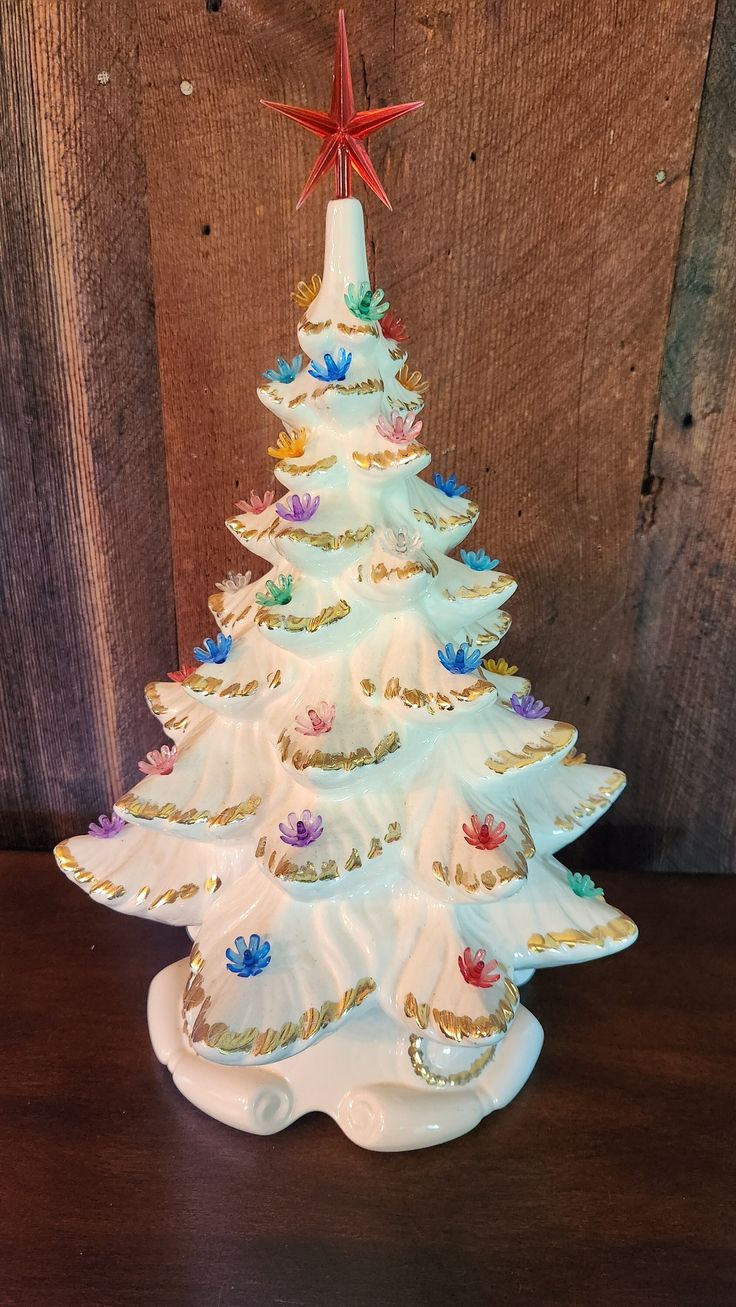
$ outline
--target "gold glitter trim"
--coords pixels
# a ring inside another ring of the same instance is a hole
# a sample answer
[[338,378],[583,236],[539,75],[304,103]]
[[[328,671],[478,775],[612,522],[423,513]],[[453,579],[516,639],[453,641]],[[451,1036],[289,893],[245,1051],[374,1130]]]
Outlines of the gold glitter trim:
[[312,617],[289,615],[271,608],[261,609],[255,619],[256,624],[265,626],[269,629],[282,629],[288,632],[315,632],[323,627],[343,619],[350,613],[351,609],[345,600],[341,599],[335,605],[325,608],[318,614]]
[[190,719],[188,715],[185,715],[177,719],[178,718],[173,717],[164,722],[164,729],[168,731],[185,731],[189,724]]
[[247,604],[237,612],[233,611],[225,611],[226,593],[219,591],[208,597],[208,606],[213,615],[217,618],[220,627],[233,627],[245,619],[252,609],[252,604]]
[[363,679],[360,683],[364,693],[368,698],[375,693],[376,687],[375,683],[369,679]]
[[406,350],[400,345],[389,348],[389,356],[394,362],[406,356]]
[[637,927],[631,919],[622,914],[603,925],[594,927],[589,932],[581,929],[570,928],[557,932],[548,932],[544,936],[538,933],[530,936],[527,942],[527,949],[533,953],[567,950],[580,946],[594,946],[602,949],[608,940],[617,941],[629,938],[637,933]]
[[[190,1034],[191,1042],[204,1044],[223,1053],[245,1053],[257,1057],[266,1055],[299,1041],[307,1041],[346,1015],[349,1011],[360,1006],[377,988],[376,983],[371,977],[364,977],[344,992],[338,1000],[324,1002],[319,1009],[309,1008],[300,1015],[295,1022],[287,1021],[278,1030],[271,1028],[261,1031],[254,1027],[238,1032],[232,1030],[223,1022],[209,1024],[206,1019],[211,1002],[211,997],[204,997]],[[185,990],[184,1014],[192,1004]]]
[[124,886],[119,885],[115,885],[112,881],[100,879],[91,884],[88,891],[91,894],[99,893],[101,897],[103,897],[111,901],[122,896],[125,892]]
[[349,529],[336,536],[328,531],[324,531],[314,534],[300,527],[278,531],[276,538],[304,544],[327,551],[334,551],[345,548],[351,548],[370,538],[374,531],[374,526],[366,524],[355,531]]
[[328,470],[335,465],[338,459],[334,455],[325,458],[309,465],[301,465],[282,461],[279,466],[279,470],[285,474],[291,476],[298,476],[307,475]]
[[469,587],[464,585],[454,592],[443,588],[442,597],[451,602],[458,600],[468,600],[486,598],[504,591],[514,584],[513,578],[502,574],[497,574],[493,581],[486,585],[477,585]]
[[258,535],[258,528],[247,527],[240,521],[238,517],[232,517],[227,519],[225,525],[241,542],[246,543]]
[[160,804],[145,801],[142,797],[132,791],[125,795],[115,804],[116,808],[132,817],[145,821],[158,819],[182,826],[206,824],[210,827],[224,827],[252,815],[260,805],[261,796],[251,795],[248,800],[225,809],[213,816],[206,810],[199,810],[192,808],[185,810],[178,809],[174,803]]
[[309,282],[301,281],[297,284],[296,288],[291,292],[290,297],[297,306],[305,310],[309,307],[320,291],[322,282],[320,274],[314,274]]
[[485,766],[493,772],[500,775],[532,765],[552,756],[568,746],[576,736],[575,726],[557,721],[544,733],[540,742],[527,744],[518,752],[503,749],[485,761]]
[[219,692],[219,697],[226,698],[246,698],[251,696],[259,687],[259,681],[253,680],[243,685],[237,682],[232,683]]
[[211,876],[206,879],[204,886],[205,891],[210,894],[215,894],[222,884],[221,880],[217,875]]
[[80,866],[66,843],[60,843],[54,850],[54,856],[60,869],[71,876],[77,883],[85,888],[89,894],[96,894],[111,901],[121,897],[127,892],[123,885],[116,884],[104,877],[96,878],[93,873],[87,871]]
[[474,635],[468,632],[463,636],[463,642],[467,643],[471,648],[476,647],[482,649],[490,645],[494,648],[507,632],[511,625],[510,615],[499,608],[494,615],[494,621],[497,629],[491,631],[485,628]]
[[[268,856],[267,867],[270,873],[282,881],[310,884],[338,878],[341,874],[336,861],[331,859],[322,862],[319,868],[310,860],[303,864],[295,863],[289,855],[273,848]],[[371,837],[366,858],[370,860],[382,855],[382,843],[389,844],[398,841],[402,838],[399,822],[391,822],[382,841],[379,837]],[[344,871],[349,872],[362,866],[362,859],[357,849],[353,847],[344,864]],[[263,835],[258,843],[255,856],[261,859],[267,855],[267,838]]]
[[[193,969],[193,973],[189,976],[186,984],[182,1001],[182,1013],[185,1023],[188,1013],[202,1004],[205,999],[204,981],[199,971]],[[200,971],[203,964],[200,956]],[[184,1028],[186,1034],[186,1024]],[[192,967],[192,961],[189,966]]]
[[[60,868],[71,876],[91,894],[97,894],[111,901],[128,894],[139,907],[145,902],[150,894],[150,886],[144,885],[136,892],[132,891],[128,892],[123,885],[117,885],[105,878],[96,879],[93,874],[82,868],[72,854],[67,844],[60,844],[54,851],[54,855]],[[148,906],[149,913],[161,906],[168,906],[179,900],[186,900],[199,893],[199,886],[193,883],[186,883],[178,888],[170,888],[160,892]],[[219,878],[215,878],[218,889],[220,884]],[[211,884],[207,882],[206,888]]]
[[302,392],[288,401],[288,408],[292,410],[308,400],[308,392]]
[[495,688],[490,682],[479,680],[462,690],[450,690],[449,695],[441,692],[427,692],[417,689],[407,689],[402,687],[398,677],[393,677],[387,683],[383,694],[386,699],[400,698],[406,706],[424,708],[431,716],[437,711],[452,711],[455,707],[453,700],[460,703],[471,702],[489,693],[495,693]]
[[454,514],[448,517],[435,517],[426,511],[415,508],[413,512],[416,519],[424,522],[438,530],[443,531],[474,522],[479,514],[478,505],[469,501],[467,510],[461,514]]
[[555,832],[559,833],[571,831],[588,817],[599,815],[598,810],[607,808],[615,797],[626,784],[626,776],[621,771],[614,771],[608,780],[601,785],[596,791],[585,800],[581,801],[568,815],[555,817],[554,828]]
[[144,694],[150,709],[154,715],[160,716],[168,711],[167,707],[161,699],[157,682],[150,682],[145,687]]
[[424,395],[429,387],[429,381],[423,378],[421,372],[416,370],[411,371],[408,363],[405,363],[396,374],[396,379],[405,389],[420,395]]
[[[427,558],[419,560],[411,560],[401,566],[389,568],[382,562],[371,566],[371,582],[377,584],[394,577],[398,580],[407,580],[416,575],[424,573],[431,576],[436,576],[439,569],[432,559]],[[363,564],[358,567],[358,580],[363,581]]]
[[[340,873],[335,859],[322,861],[319,870],[311,860],[303,864],[297,864],[285,853],[278,859],[276,850],[272,850],[268,860],[268,870],[278,879],[292,883],[313,884],[319,881],[338,879]],[[353,849],[345,865],[345,870],[351,870],[362,864],[356,851]]]
[[[312,768],[323,771],[343,771],[348,773],[359,767],[378,764],[385,758],[399,749],[401,743],[398,733],[394,731],[383,737],[372,750],[365,747],[361,747],[349,753],[326,753],[319,748],[307,754],[300,749],[295,751],[291,758],[292,765],[298,772]],[[292,741],[287,735],[283,749],[287,753]]]
[[384,382],[379,378],[370,378],[363,381],[347,385],[338,382],[335,386],[337,393],[344,395],[365,395],[375,393],[382,393],[384,390]]
[[252,604],[246,604],[239,613],[222,613],[220,619],[221,625],[232,627],[237,626],[239,622],[243,622],[252,610]]
[[211,676],[207,677],[198,672],[194,672],[188,677],[184,683],[188,689],[196,693],[207,696],[217,693],[218,687],[222,685],[222,679],[217,677]]
[[563,766],[570,766],[583,765],[587,760],[587,755],[583,752],[578,752],[576,748],[570,749],[570,751],[562,761]]
[[513,857],[511,866],[503,865],[494,869],[489,869],[481,873],[480,878],[473,873],[468,873],[460,862],[456,863],[454,878],[451,874],[447,865],[438,860],[433,861],[432,869],[436,878],[448,887],[454,882],[455,886],[472,895],[476,894],[482,887],[492,892],[500,885],[527,878],[528,870],[525,858],[520,852]]
[[338,322],[337,325],[338,330],[349,336],[364,335],[368,334],[377,337],[379,334],[379,329],[377,325],[373,323],[357,325],[347,324],[343,322]]
[[175,902],[180,899],[185,900],[194,896],[199,890],[199,886],[192,883],[187,883],[178,889],[168,889],[159,894],[148,906],[148,911],[152,911],[161,906],[167,906]]
[[530,860],[536,855],[536,848],[525,813],[516,801],[513,802],[517,813],[522,841],[522,847],[521,851],[524,859]]
[[[158,683],[152,682],[145,687],[144,693],[149,707],[156,716],[161,716],[169,710],[161,698],[158,688]],[[190,716],[186,713],[178,718],[174,715],[164,722],[164,729],[168,731],[177,731],[184,732],[189,724]],[[189,677],[185,683],[189,685]]]
[[[223,683],[223,679],[212,676],[207,678],[195,673],[186,680],[187,687],[194,693],[207,696],[215,694],[222,698],[248,698],[260,688],[258,680],[253,680],[241,686],[239,682],[231,683],[223,689],[218,689]],[[273,681],[272,678],[281,675],[278,671],[270,674],[268,682],[269,687],[277,685],[279,681]]]
[[[503,978],[504,996],[499,1000],[496,1013],[473,1017],[457,1014],[449,1010],[436,1008],[431,1009],[431,1017],[439,1031],[445,1038],[460,1044],[467,1040],[474,1041],[505,1035],[514,1017],[519,998],[519,991],[511,980]],[[408,992],[404,1001],[404,1013],[410,1020],[414,1020],[421,1030],[426,1030],[430,1020],[430,1004],[419,1003],[413,993]]]
[[[276,878],[291,883],[310,884],[339,878],[340,873],[336,861],[332,859],[325,860],[321,864],[319,870],[311,860],[301,865],[291,861],[287,854],[283,854],[277,861],[276,850],[271,853],[268,863],[268,869]],[[351,870],[354,868],[346,865],[345,870]],[[357,865],[361,865],[359,860]]]
[[424,407],[424,403],[421,398],[411,401],[399,396],[393,397],[387,395],[387,400],[391,409],[401,409],[407,412],[420,412]]
[[476,1079],[495,1056],[497,1045],[484,1049],[466,1070],[446,1075],[438,1072],[431,1071],[424,1058],[422,1037],[412,1034],[409,1039],[408,1056],[415,1074],[431,1087],[448,1087],[465,1085]]
[[336,382],[329,382],[321,387],[315,389],[312,393],[312,399],[320,398],[328,392],[333,390],[337,393],[348,396],[353,395],[364,395],[383,392],[384,388],[383,381],[379,378],[369,378],[363,381],[346,385]]
[[331,318],[321,322],[314,322],[308,319],[302,319],[298,325],[297,330],[301,330],[307,334],[316,334],[321,332],[328,328],[332,325]]
[[409,992],[405,997],[404,1004],[404,1014],[409,1018],[416,1021],[416,1023],[422,1030],[426,1030],[429,1023],[431,1010],[428,1003],[419,1004],[413,993]]
[[257,394],[265,394],[275,402],[278,403],[283,403],[285,397],[277,391],[273,385],[269,385],[265,386],[257,386]]
[[363,453],[353,450],[352,457],[357,466],[364,470],[376,469],[385,470],[398,466],[408,464],[429,455],[429,451],[417,442],[413,442],[399,450],[383,450],[371,453]]
[[[151,682],[145,688],[145,695],[150,709],[155,715],[160,716],[168,710],[160,697],[156,682]],[[190,720],[189,715],[186,713],[178,718],[174,715],[164,722],[164,730],[185,732]]]

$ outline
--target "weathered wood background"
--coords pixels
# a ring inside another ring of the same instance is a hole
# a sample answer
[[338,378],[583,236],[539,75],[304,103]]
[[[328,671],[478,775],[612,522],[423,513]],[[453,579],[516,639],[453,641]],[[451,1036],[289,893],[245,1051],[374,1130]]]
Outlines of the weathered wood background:
[[[735,325],[736,3],[732,0],[369,0],[351,0],[347,13],[357,99],[368,106],[421,97],[427,108],[374,138],[371,152],[396,207],[393,215],[366,198],[373,275],[411,326],[411,359],[434,381],[425,418],[438,469],[468,479],[483,509],[476,535],[521,582],[502,652],[528,672],[557,715],[577,722],[588,755],[624,767],[631,787],[608,819],[575,847],[576,865],[730,871],[734,829],[733,677]],[[297,216],[293,205],[314,153],[313,138],[259,108],[259,96],[320,105],[328,100],[337,3],[320,0],[2,0],[0,241],[2,536],[0,762],[4,845],[39,848],[85,823],[122,791],[156,734],[141,697],[144,681],[167,671],[210,628],[205,599],[219,577],[246,560],[222,524],[240,494],[270,483],[272,420],[254,397],[259,371],[296,342],[289,288],[321,267],[324,190]]]

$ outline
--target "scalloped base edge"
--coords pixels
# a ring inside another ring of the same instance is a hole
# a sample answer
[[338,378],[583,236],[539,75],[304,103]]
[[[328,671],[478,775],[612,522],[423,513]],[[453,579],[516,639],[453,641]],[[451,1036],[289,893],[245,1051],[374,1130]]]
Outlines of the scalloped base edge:
[[[407,1032],[379,1009],[363,1014],[297,1055],[263,1067],[227,1066],[211,1062],[195,1053],[182,1032],[181,997],[189,969],[186,958],[162,970],[151,983],[148,999],[148,1025],[154,1053],[171,1071],[175,1086],[193,1105],[220,1122],[253,1134],[266,1135],[278,1132],[308,1112],[319,1111],[331,1116],[349,1139],[360,1147],[376,1151],[402,1151],[437,1145],[469,1132],[488,1114],[506,1105],[520,1091],[535,1066],[544,1039],[541,1025],[529,1011],[520,1006],[510,1030],[487,1065],[471,1082],[460,1085],[429,1086],[416,1073],[410,1059]],[[444,1050],[442,1071],[473,1062],[479,1049]]]

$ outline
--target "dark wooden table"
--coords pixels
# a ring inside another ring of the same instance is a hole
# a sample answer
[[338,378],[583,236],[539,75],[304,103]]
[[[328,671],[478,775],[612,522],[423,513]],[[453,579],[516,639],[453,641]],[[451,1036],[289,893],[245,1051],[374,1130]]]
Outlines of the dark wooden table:
[[640,922],[641,940],[629,953],[591,965],[541,973],[524,989],[524,1000],[544,1024],[547,1040],[534,1076],[516,1101],[463,1139],[436,1149],[404,1155],[372,1155],[349,1144],[328,1118],[311,1116],[272,1138],[249,1137],[208,1119],[180,1097],[149,1047],[145,1018],[146,986],[159,968],[187,952],[184,932],[123,917],[89,901],[55,872],[47,855],[0,855],[3,933],[0,960],[4,1017],[1,1134],[0,1303],[15,1307],[277,1307],[446,1307],[690,1304],[706,1307],[736,1303],[734,1212],[734,1014],[736,878],[612,875],[603,878],[610,899]]

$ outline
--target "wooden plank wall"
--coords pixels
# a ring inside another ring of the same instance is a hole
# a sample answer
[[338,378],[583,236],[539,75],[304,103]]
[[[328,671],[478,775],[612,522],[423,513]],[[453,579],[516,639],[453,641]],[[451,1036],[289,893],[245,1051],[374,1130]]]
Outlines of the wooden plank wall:
[[[633,786],[604,824],[575,847],[577,865],[728,869],[734,818],[722,798],[729,755],[719,697],[727,693],[729,579],[727,433],[735,402],[729,383],[733,262],[726,244],[734,193],[724,132],[732,131],[727,80],[734,41],[733,0],[720,0],[692,183],[690,174],[714,16],[714,0],[535,0],[534,6],[488,0],[353,0],[347,7],[356,95],[366,106],[423,97],[428,107],[375,138],[370,149],[397,211],[366,198],[372,275],[411,326],[411,361],[433,380],[425,426],[439,468],[469,479],[483,512],[475,534],[521,582],[502,652],[526,670],[557,715],[577,722],[588,755],[624,766]],[[321,267],[325,190],[295,216],[294,202],[314,154],[311,137],[259,109],[260,96],[319,105],[328,99],[337,4],[330,0],[132,0],[109,5],[4,1],[3,44],[14,78],[4,84],[13,147],[5,168],[4,240],[13,268],[3,329],[17,360],[0,385],[4,455],[14,467],[10,510],[24,525],[9,531],[4,659],[12,668],[6,756],[13,813],[5,843],[38,846],[94,813],[149,741],[140,710],[140,685],[172,664],[175,623],[182,658],[209,628],[205,597],[227,569],[253,565],[221,525],[241,493],[270,484],[273,422],[254,396],[260,370],[296,345],[290,287]],[[73,688],[70,696],[41,694],[47,645],[18,664],[13,645],[27,617],[31,587],[39,622],[53,633],[53,679]],[[29,491],[30,454],[41,449],[35,484]],[[151,326],[151,287],[155,303],[157,350]]]
[[[96,4],[2,3],[0,198],[0,349],[0,415],[2,595],[0,601],[0,661],[4,672],[0,709],[0,804],[3,843],[9,847],[45,847],[110,803],[131,775],[150,726],[140,687],[176,655],[164,445],[160,409],[143,161],[138,140],[136,23],[125,0]],[[96,73],[110,70],[110,86],[98,83]]]
[[733,871],[736,840],[736,764],[733,743],[735,694],[733,689],[736,576],[736,446],[733,435],[736,412],[736,171],[736,0],[719,0],[700,118],[687,206],[644,475],[640,519],[635,534],[626,625],[634,634],[628,670],[638,712],[622,714],[614,737],[618,755],[629,759],[634,789],[607,853],[616,860],[634,846],[645,866]]

